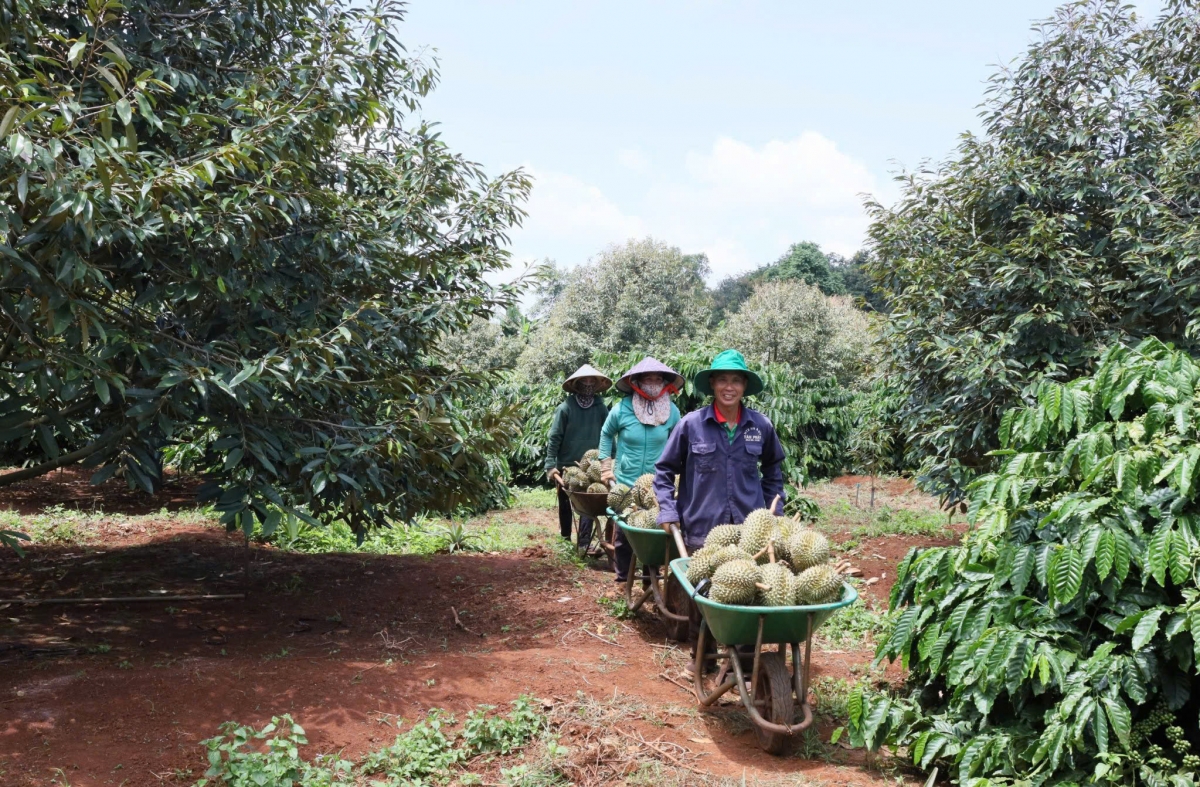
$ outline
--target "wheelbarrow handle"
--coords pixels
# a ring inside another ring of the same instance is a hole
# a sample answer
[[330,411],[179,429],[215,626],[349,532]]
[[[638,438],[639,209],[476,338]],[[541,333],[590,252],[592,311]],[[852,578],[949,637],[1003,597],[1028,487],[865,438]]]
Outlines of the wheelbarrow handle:
[[677,549],[681,557],[688,557],[689,555],[683,539],[681,531],[677,525],[670,524],[667,529],[673,537],[675,541]]

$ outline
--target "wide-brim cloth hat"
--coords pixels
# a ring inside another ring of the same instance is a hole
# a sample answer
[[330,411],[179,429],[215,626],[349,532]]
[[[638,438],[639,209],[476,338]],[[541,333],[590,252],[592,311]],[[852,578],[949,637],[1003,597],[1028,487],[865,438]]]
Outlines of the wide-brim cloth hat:
[[617,381],[616,386],[619,390],[625,393],[633,393],[631,380],[639,375],[650,373],[660,373],[665,379],[667,384],[678,390],[682,390],[684,383],[684,378],[674,370],[652,357],[647,356],[632,368]]
[[589,377],[597,378],[599,382],[596,389],[595,393],[599,394],[605,391],[612,386],[612,379],[597,370],[589,364],[584,364],[565,380],[561,388],[568,393],[575,393],[575,385],[579,380]]
[[755,372],[749,369],[742,354],[736,350],[728,349],[718,354],[712,362],[709,368],[701,371],[696,374],[693,381],[696,390],[703,395],[712,395],[713,391],[710,384],[710,378],[712,374],[722,372],[740,372],[747,377],[746,396],[752,396],[761,392],[765,386],[760,376]]

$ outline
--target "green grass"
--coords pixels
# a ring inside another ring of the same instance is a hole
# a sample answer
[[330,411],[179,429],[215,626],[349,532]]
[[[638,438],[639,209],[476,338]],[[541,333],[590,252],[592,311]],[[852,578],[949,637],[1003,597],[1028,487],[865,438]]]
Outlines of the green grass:
[[853,539],[874,538],[892,535],[943,537],[953,535],[947,526],[947,515],[936,509],[917,509],[881,506],[872,511],[865,508],[857,508],[848,500],[831,501],[823,505],[815,526],[819,529],[828,532],[848,533]]
[[855,603],[836,612],[818,629],[816,636],[826,645],[837,648],[853,647],[858,649],[874,646],[874,637],[884,629],[885,615],[875,610],[868,596],[861,596]]
[[107,513],[100,510],[92,511],[81,511],[56,504],[35,514],[23,515],[11,510],[0,511],[0,530],[13,530],[22,532],[29,536],[31,544],[54,545],[64,545],[94,542],[101,538],[100,529],[101,525],[113,527],[136,526],[151,522],[166,522],[184,524],[212,524],[216,522],[216,513],[210,508],[194,508],[171,512],[164,509],[152,514],[134,515]]
[[458,544],[454,551],[501,552],[514,552],[548,539],[551,535],[545,527],[531,523],[514,521],[501,512],[471,519],[461,523],[449,523],[444,520],[422,518],[410,525],[396,524],[390,527],[374,529],[367,534],[361,545],[348,526],[341,522],[320,528],[304,526],[295,540],[286,544],[278,538],[271,539],[279,545],[301,553],[349,552],[386,555],[430,555],[450,551],[451,544]]
[[[370,752],[357,763],[335,755],[319,755],[308,761],[299,753],[308,743],[305,731],[288,716],[277,717],[260,730],[228,722],[222,725],[220,735],[204,741],[209,766],[200,785],[295,784],[318,787],[367,784],[444,784],[454,780],[467,784],[483,783],[470,769],[484,768],[499,759],[511,766],[500,770],[504,784],[546,785],[567,783],[554,765],[566,755],[536,702],[525,696],[511,703],[511,711],[501,714],[492,706],[483,705],[468,713],[460,728],[454,732],[455,718],[436,709],[386,747]],[[524,749],[536,744],[536,757],[524,758]]]
[[513,507],[518,508],[553,509],[557,507],[557,491],[552,488],[519,488],[512,488],[515,500]]

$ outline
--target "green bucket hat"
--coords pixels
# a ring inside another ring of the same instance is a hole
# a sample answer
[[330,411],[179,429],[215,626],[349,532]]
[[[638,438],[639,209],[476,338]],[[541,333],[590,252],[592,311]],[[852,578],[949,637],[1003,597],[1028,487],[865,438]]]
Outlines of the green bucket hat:
[[693,382],[696,390],[703,395],[713,395],[709,377],[714,373],[728,371],[735,371],[743,374],[747,377],[746,396],[752,396],[761,392],[764,388],[764,383],[759,375],[747,367],[745,359],[741,353],[732,349],[721,351],[713,360],[709,368],[696,373]]

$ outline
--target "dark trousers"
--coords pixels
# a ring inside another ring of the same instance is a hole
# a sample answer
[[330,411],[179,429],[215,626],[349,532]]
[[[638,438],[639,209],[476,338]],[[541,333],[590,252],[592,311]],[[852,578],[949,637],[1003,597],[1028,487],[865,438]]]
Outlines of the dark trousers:
[[623,532],[619,526],[614,528],[614,569],[618,581],[625,581],[633,559],[633,553],[631,545],[626,540]]
[[[567,493],[560,488],[558,492],[560,535],[569,541],[571,539],[574,513]],[[593,518],[580,515],[578,543],[579,547],[586,547],[591,539],[593,524]]]

